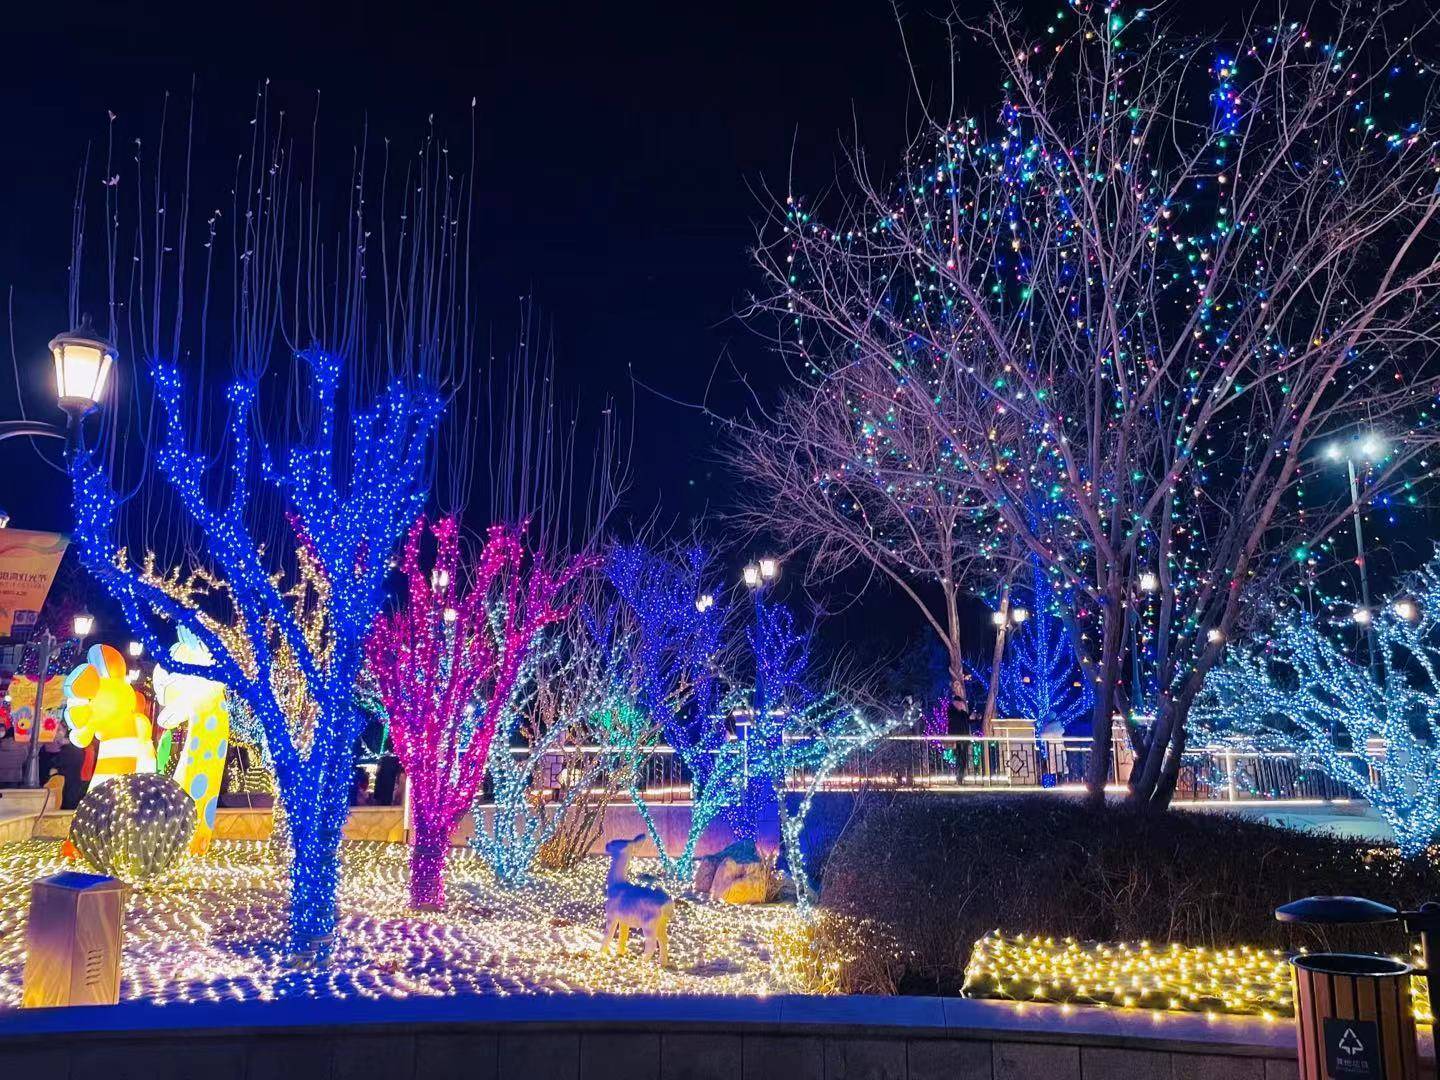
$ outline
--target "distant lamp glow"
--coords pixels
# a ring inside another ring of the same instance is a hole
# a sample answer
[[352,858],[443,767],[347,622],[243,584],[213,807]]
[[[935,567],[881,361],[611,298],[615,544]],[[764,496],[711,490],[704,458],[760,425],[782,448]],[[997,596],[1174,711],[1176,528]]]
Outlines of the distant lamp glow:
[[1211,645],[1222,644],[1225,640],[1225,634],[1218,628],[1211,628],[1207,633],[1207,640]]
[[1370,624],[1372,620],[1372,614],[1368,609],[1362,608],[1355,608],[1352,614],[1352,619],[1354,623],[1363,626]]
[[761,581],[761,573],[759,567],[752,565],[747,565],[742,572],[743,580],[746,586],[753,588],[758,586]]
[[1420,613],[1418,605],[1413,600],[1402,599],[1395,602],[1392,607],[1396,615],[1405,621],[1414,622],[1418,620]]
[[79,329],[55,336],[50,343],[55,365],[58,403],[62,409],[76,417],[84,416],[95,409],[102,400],[115,357],[114,347],[95,335],[86,321]]
[[1001,611],[998,610],[993,612],[991,618],[992,624],[998,627],[1004,625],[1006,621],[1006,615]]
[[82,639],[89,636],[94,628],[94,617],[86,612],[82,612],[73,617],[72,628],[75,637]]
[[1340,446],[1337,442],[1330,442],[1325,448],[1324,453],[1327,459],[1334,461],[1342,460],[1343,452]]
[[458,620],[459,616],[458,610],[452,607],[446,607],[442,613],[442,617],[445,623],[454,623]]
[[1383,456],[1385,451],[1385,444],[1383,440],[1374,434],[1368,434],[1361,439],[1358,449],[1361,456],[1370,460],[1377,460]]
[[431,575],[431,588],[437,591],[447,589],[450,579],[448,570],[442,569],[435,569]]
[[695,608],[697,612],[704,612],[713,607],[715,601],[713,595],[708,593],[705,593],[698,596],[695,603]]
[[137,640],[131,640],[127,646],[128,655],[133,658],[138,658],[142,656],[144,652],[144,646],[142,642]]
[[1023,623],[1028,618],[1029,614],[1028,609],[1021,607],[1014,607],[1011,612],[1011,618],[1017,624]]
[[1160,584],[1158,575],[1151,571],[1147,571],[1141,574],[1139,581],[1139,587],[1143,592],[1152,593],[1158,591]]
[[770,557],[766,557],[759,560],[759,571],[761,578],[767,581],[775,579],[778,575],[779,564],[777,559]]

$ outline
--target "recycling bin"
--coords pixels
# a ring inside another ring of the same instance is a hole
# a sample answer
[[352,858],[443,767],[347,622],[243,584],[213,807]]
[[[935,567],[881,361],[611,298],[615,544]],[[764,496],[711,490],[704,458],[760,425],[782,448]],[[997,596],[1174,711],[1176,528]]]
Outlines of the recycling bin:
[[1405,963],[1380,956],[1338,953],[1314,953],[1292,958],[1300,1080],[1416,1080],[1418,1075],[1416,1031],[1410,987],[1412,967]]
[[66,872],[33,881],[26,937],[27,950],[23,986],[24,1007],[115,1004],[119,999],[125,886],[116,878],[76,872]]

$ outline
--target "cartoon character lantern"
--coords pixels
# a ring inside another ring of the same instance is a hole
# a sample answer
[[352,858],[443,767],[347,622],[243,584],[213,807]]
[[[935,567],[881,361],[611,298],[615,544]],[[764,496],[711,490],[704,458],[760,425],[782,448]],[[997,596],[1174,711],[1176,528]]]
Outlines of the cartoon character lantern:
[[[213,835],[217,805],[228,751],[230,728],[223,684],[196,675],[173,673],[157,664],[152,679],[157,702],[162,707],[156,722],[165,730],[183,724],[189,725],[174,776],[181,787],[196,803],[197,823],[189,848],[196,854],[206,851]],[[170,650],[172,661],[194,666],[209,666],[214,662],[206,647],[185,628],[180,628],[178,641]]]
[[156,761],[149,720],[140,712],[140,698],[128,680],[126,662],[120,653],[111,646],[101,644],[90,647],[87,660],[72,671],[62,684],[66,700],[65,715],[71,739],[77,746],[86,747],[93,741],[98,747],[90,789],[117,776],[134,773],[151,774],[156,773]]

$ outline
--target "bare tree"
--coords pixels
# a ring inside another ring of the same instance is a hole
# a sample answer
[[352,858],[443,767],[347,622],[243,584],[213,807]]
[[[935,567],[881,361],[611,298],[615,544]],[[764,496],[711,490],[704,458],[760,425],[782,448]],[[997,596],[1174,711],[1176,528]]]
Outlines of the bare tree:
[[972,487],[940,479],[949,466],[945,446],[936,440],[928,418],[896,405],[897,381],[894,369],[861,361],[834,370],[826,380],[808,382],[787,394],[774,412],[732,424],[728,456],[748,483],[749,496],[737,515],[745,526],[812,553],[807,569],[814,578],[830,581],[858,565],[889,580],[917,607],[947,652],[952,708],[963,714],[971,712],[966,686],[966,642],[961,607],[962,597],[992,582],[999,559],[984,543],[993,532],[995,517]]
[[[1111,748],[1111,716],[1129,705],[1122,677],[1140,618],[1154,638],[1155,722],[1133,730],[1138,759],[1130,789],[1139,802],[1168,803],[1184,749],[1187,710],[1225,646],[1352,510],[1414,474],[1435,439],[1426,410],[1439,385],[1427,360],[1436,340],[1440,226],[1427,71],[1393,9],[1347,4],[1334,12],[1335,31],[1322,46],[1297,22],[1245,29],[1227,46],[1169,39],[1155,20],[1099,8],[1070,12],[1038,34],[998,9],[983,26],[963,28],[998,61],[1005,79],[997,124],[967,117],[933,118],[912,145],[898,180],[875,181],[857,150],[847,196],[831,207],[787,197],[756,255],[774,289],[755,303],[781,317],[785,347],[822,388],[898,447],[897,433],[928,429],[931,448],[907,471],[920,493],[953,485],[993,516],[994,530],[957,531],[956,544],[971,558],[1018,546],[1077,598],[1072,611],[1082,666],[1096,684],[1090,781],[1092,799],[1102,799]],[[1389,450],[1354,495],[1300,502],[1317,439],[1347,432],[1365,421],[1389,432]],[[1155,575],[1153,602],[1139,594],[1145,574]]]

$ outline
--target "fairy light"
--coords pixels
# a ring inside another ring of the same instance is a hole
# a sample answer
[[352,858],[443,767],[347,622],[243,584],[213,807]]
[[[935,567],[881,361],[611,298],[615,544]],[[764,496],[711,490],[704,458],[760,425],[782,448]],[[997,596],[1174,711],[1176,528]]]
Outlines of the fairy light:
[[[1268,1018],[1293,1015],[1293,986],[1288,954],[1281,950],[1244,945],[1212,948],[1176,944],[1079,942],[1071,938],[1003,934],[996,930],[976,942],[965,972],[964,992],[967,996],[1010,1000],[1114,1006],[1135,1009],[1261,1016]],[[1415,976],[1410,987],[1418,1021],[1429,1023],[1430,1010],[1425,978]]]
[[1353,658],[1353,649],[1306,611],[1286,611],[1268,627],[1266,645],[1234,650],[1209,676],[1196,706],[1195,723],[1204,730],[1248,742],[1256,748],[1290,750],[1369,802],[1392,828],[1403,857],[1423,857],[1440,826],[1440,687],[1434,683],[1440,660],[1440,560],[1438,556],[1415,573],[1400,604],[1378,606],[1368,627],[1379,668]]
[[[406,598],[396,611],[379,616],[366,643],[367,669],[374,678],[390,724],[394,750],[405,770],[413,834],[410,899],[416,907],[440,907],[445,903],[444,871],[453,831],[476,798],[500,717],[509,709],[536,642],[546,628],[566,617],[571,607],[560,598],[589,561],[574,558],[552,573],[540,557],[527,559],[519,527],[491,526],[462,596],[458,524],[454,517],[445,517],[430,525],[422,518],[410,527],[399,565],[406,582]],[[428,532],[435,542],[434,563],[428,574],[422,567],[421,545]]]
[[[83,562],[119,604],[129,625],[151,655],[167,656],[165,636],[184,625],[209,652],[213,667],[173,664],[176,673],[216,678],[247,702],[260,725],[284,806],[291,848],[289,942],[298,951],[326,941],[334,931],[339,873],[338,847],[346,814],[357,737],[364,721],[352,698],[361,667],[363,638],[381,607],[387,559],[424,504],[424,461],[443,406],[438,395],[395,379],[382,388],[370,409],[340,410],[342,359],[316,348],[299,354],[309,371],[313,423],[306,443],[274,448],[258,438],[257,383],[241,379],[228,388],[227,452],[218,456],[199,446],[187,423],[193,414],[178,366],[157,360],[150,367],[165,430],[156,455],[158,469],[198,537],[203,572],[223,583],[236,617],[227,628],[126,563],[117,538],[122,501],[106,475],[107,456],[84,444],[71,457],[76,535]],[[303,615],[287,599],[266,562],[285,545],[263,544],[252,532],[252,486],[257,480],[281,498],[290,528],[289,549],[311,559],[327,591],[321,648],[307,636]],[[315,710],[315,727],[308,748],[297,745],[272,680],[274,654],[281,642],[290,651]],[[345,445],[337,447],[337,433],[344,430]]]
[[[286,907],[275,864],[263,842],[216,841],[205,858],[187,861],[156,887],[129,895],[122,963],[121,1000],[177,1004],[304,997],[382,999],[535,993],[759,996],[824,990],[810,981],[817,961],[803,962],[797,953],[806,938],[803,916],[789,905],[737,906],[695,898],[678,905],[670,929],[671,966],[663,970],[638,958],[600,954],[606,860],[591,858],[572,871],[540,872],[522,886],[500,887],[480,858],[462,848],[451,854],[452,870],[466,885],[453,891],[445,911],[418,915],[409,905],[408,859],[403,845],[346,841],[340,848],[344,871],[331,964],[296,967],[285,944]],[[21,997],[30,881],[65,868],[57,842],[33,840],[0,847],[0,1008],[18,1007]],[[775,963],[781,949],[793,963]]]
[[150,773],[132,773],[114,777],[88,791],[73,814],[69,839],[96,870],[132,885],[148,885],[169,872],[185,854],[196,824],[195,803],[171,777]]

